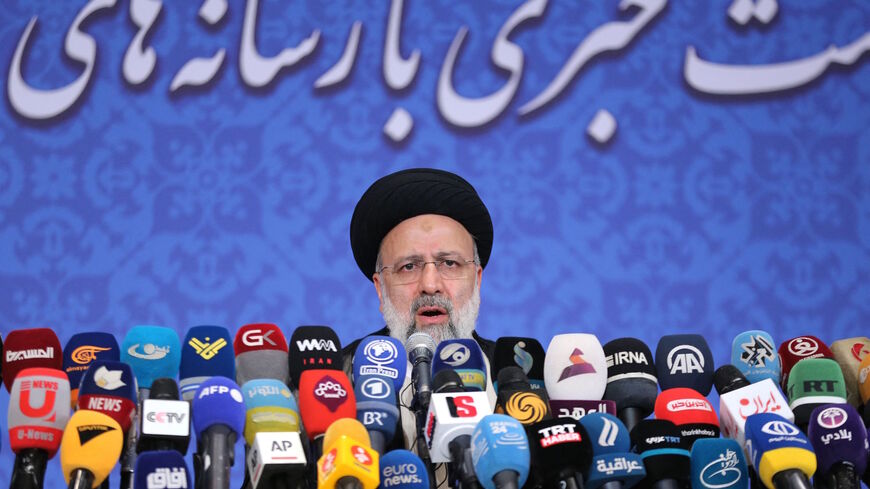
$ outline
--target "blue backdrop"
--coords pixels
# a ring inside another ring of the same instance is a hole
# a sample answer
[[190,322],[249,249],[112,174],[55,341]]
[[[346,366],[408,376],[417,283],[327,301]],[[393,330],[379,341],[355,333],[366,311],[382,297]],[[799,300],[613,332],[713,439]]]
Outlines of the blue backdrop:
[[[192,325],[276,322],[289,334],[299,324],[329,324],[345,342],[382,326],[373,285],[358,271],[349,248],[348,228],[355,201],[376,178],[398,169],[427,165],[459,172],[477,188],[494,218],[495,244],[483,279],[479,330],[485,337],[530,333],[546,343],[557,332],[595,332],[602,341],[636,335],[653,347],[662,334],[697,331],[707,336],[719,364],[727,360],[733,335],[750,328],[767,329],[777,341],[812,332],[826,341],[870,333],[870,130],[870,65],[870,3],[863,0],[712,0],[698,3],[648,0],[589,2],[408,0],[390,28],[391,2],[356,1],[206,2],[16,0],[0,10],[0,64],[6,65],[5,100],[0,123],[0,329],[51,326],[63,343],[76,331],[100,329],[121,337],[135,324],[162,324],[183,332]],[[616,131],[601,143],[587,133],[601,109],[615,119]],[[552,81],[558,86],[548,104],[526,111]],[[0,480],[8,480],[10,453],[4,428]],[[62,485],[57,462],[51,462],[48,488]],[[135,35],[152,54],[128,49]],[[247,8],[255,43],[243,34]],[[285,50],[285,68],[269,60]],[[66,36],[79,16],[81,33]],[[352,26],[359,21],[356,51]]]

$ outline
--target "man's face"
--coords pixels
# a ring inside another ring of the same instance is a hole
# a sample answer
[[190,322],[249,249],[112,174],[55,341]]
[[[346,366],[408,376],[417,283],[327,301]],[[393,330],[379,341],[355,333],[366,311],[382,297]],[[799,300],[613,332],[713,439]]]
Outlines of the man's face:
[[380,301],[380,309],[393,336],[404,342],[413,332],[424,332],[430,335],[436,343],[451,338],[470,337],[478,314],[480,297],[479,290],[482,268],[473,263],[466,265],[468,269],[464,279],[445,279],[433,264],[425,265],[418,280],[405,284],[398,284],[395,276],[390,272],[400,265],[412,261],[436,261],[450,257],[464,261],[473,259],[473,241],[471,236],[459,222],[445,216],[426,214],[402,221],[386,235],[381,244],[380,254],[382,267],[390,267],[386,272],[374,274],[373,279]]

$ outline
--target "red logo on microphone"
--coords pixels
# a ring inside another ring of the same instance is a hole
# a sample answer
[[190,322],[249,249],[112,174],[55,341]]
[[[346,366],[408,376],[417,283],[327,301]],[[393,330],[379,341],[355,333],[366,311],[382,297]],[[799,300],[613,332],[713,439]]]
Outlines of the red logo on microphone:
[[[54,422],[56,418],[55,406],[55,402],[59,386],[57,382],[44,380],[22,380],[19,401],[19,408],[23,416],[34,419],[40,419],[50,422]],[[42,403],[38,406],[33,406],[31,400],[32,394],[35,398],[34,391],[44,391]]]
[[341,383],[337,380],[327,374],[317,383],[314,392],[315,398],[332,412],[334,412],[346,401],[348,397],[346,389],[342,387]]
[[456,396],[454,397],[448,397],[446,400],[449,411],[451,416],[457,418],[474,417],[478,414],[475,406],[473,397],[469,396]]
[[358,462],[364,465],[372,465],[372,459],[364,448],[356,445],[352,445],[351,450],[352,454],[356,460]]

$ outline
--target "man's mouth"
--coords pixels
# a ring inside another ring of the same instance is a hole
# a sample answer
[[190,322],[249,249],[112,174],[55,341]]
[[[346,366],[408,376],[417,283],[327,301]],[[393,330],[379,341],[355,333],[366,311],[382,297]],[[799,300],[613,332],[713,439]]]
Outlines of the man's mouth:
[[422,307],[417,310],[416,315],[418,317],[418,321],[424,324],[431,323],[438,323],[443,321],[447,316],[447,311],[443,308],[435,306],[425,306],[427,307]]

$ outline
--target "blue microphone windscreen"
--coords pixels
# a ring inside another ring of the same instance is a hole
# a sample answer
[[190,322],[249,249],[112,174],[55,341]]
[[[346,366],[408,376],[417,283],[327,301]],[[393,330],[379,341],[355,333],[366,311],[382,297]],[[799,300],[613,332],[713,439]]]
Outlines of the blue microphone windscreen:
[[583,426],[587,432],[593,449],[593,454],[597,456],[608,453],[623,452],[629,452],[631,443],[628,430],[620,419],[610,414],[595,412],[582,417],[579,421]]
[[714,367],[713,358],[709,346],[703,336],[696,334],[679,334],[675,335],[666,335],[661,338],[657,346],[655,359],[658,381],[662,391],[677,387],[685,387],[693,389],[705,396],[709,394],[712,387]]
[[817,459],[818,474],[826,474],[835,463],[842,461],[850,462],[854,465],[856,473],[860,475],[865,472],[867,466],[868,450],[867,446],[868,438],[867,431],[857,410],[849,404],[827,404],[814,409],[811,414],[808,429],[808,436],[813,446]]
[[176,332],[169,328],[158,326],[143,326],[139,325],[130,329],[123,341],[121,347],[121,360],[131,365],[138,381],[139,388],[150,389],[151,385],[155,379],[164,377],[173,378],[177,377],[181,355],[180,341]]
[[357,376],[354,390],[357,406],[357,419],[370,431],[381,432],[388,443],[393,437],[399,420],[399,411],[397,405],[396,391],[391,379],[374,375]]
[[211,376],[223,376],[231,379],[235,379],[235,358],[232,343],[229,332],[226,328],[218,326],[195,326],[189,330],[182,345],[179,375],[179,386],[183,400],[190,400],[202,382]]
[[136,459],[136,463],[134,472],[135,476],[133,486],[137,489],[143,489],[192,488],[190,474],[184,459],[180,453],[174,450],[167,451],[147,451],[139,454]]
[[779,385],[781,374],[781,362],[772,336],[767,332],[760,330],[750,330],[739,334],[732,340],[731,363],[741,371],[750,383],[754,383],[769,378]]
[[451,339],[442,341],[436,348],[432,362],[432,376],[445,369],[450,369],[457,372],[468,390],[486,390],[487,381],[486,376],[486,367],[482,351],[476,341],[472,339]]
[[192,401],[191,408],[194,428],[198,438],[211,426],[221,424],[226,425],[238,435],[243,433],[245,421],[245,406],[242,394],[237,384],[229,379],[222,377],[212,377],[201,384]]
[[381,478],[380,487],[384,488],[405,489],[429,489],[429,484],[428,473],[422,460],[417,455],[407,450],[399,449],[390,451],[380,458],[380,470]]
[[79,398],[89,395],[104,395],[120,397],[131,400],[135,405],[138,396],[137,380],[131,367],[127,364],[119,361],[99,360],[93,362],[83,376],[79,386]]
[[120,348],[115,338],[112,334],[104,332],[86,332],[74,334],[66,344],[63,350],[63,357],[62,368],[67,373],[72,389],[77,389],[85,372],[92,361],[103,360],[120,361]]
[[353,378],[357,379],[362,375],[377,375],[390,378],[398,391],[401,387],[405,379],[407,365],[407,355],[404,346],[395,338],[384,336],[368,336],[361,341],[357,347],[353,359]]
[[298,413],[299,412],[297,403],[290,389],[283,383],[275,379],[255,379],[245,383],[241,388],[244,397],[245,407],[248,410],[260,407],[277,407],[290,409]]
[[696,489],[722,488],[735,489],[748,489],[750,485],[748,467],[743,450],[737,441],[727,438],[702,438],[695,441],[692,446],[690,463],[691,471],[691,488]]
[[523,427],[517,420],[509,416],[501,414],[489,414],[479,421],[472,434],[471,445],[473,465],[479,481],[484,489],[495,489],[494,476],[504,470],[512,470],[518,474],[518,486],[523,486],[527,480],[530,462],[530,453],[527,436]]
[[812,447],[806,436],[791,422],[781,416],[771,413],[759,413],[748,416],[745,423],[745,431],[748,448],[748,453],[752,459],[751,462],[754,467],[759,467],[762,457],[766,452],[782,448],[800,448],[812,451]]

